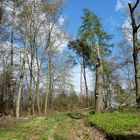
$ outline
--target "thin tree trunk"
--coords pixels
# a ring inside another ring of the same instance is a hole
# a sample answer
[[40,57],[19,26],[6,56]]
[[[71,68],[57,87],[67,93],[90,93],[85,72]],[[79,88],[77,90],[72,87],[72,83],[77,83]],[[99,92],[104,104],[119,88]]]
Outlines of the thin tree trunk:
[[11,55],[10,53],[11,57],[10,72],[10,88],[9,86],[10,90],[11,101],[12,99],[11,103],[12,101],[12,106],[13,112],[14,114],[14,103],[13,99],[14,101],[13,97],[14,99],[13,95],[14,97],[13,88],[13,73],[14,69],[13,62],[13,47],[14,43],[13,45],[14,41],[14,34],[13,27],[12,25],[11,34]]
[[47,78],[46,91],[45,104],[44,113],[47,114],[48,104],[48,91],[49,87],[48,89],[49,83],[48,85],[49,79],[49,73],[47,71]]
[[1,22],[3,14],[3,0],[0,0],[0,25],[1,23]]
[[29,60],[30,64],[29,63],[30,67],[29,65],[30,69],[29,67],[30,71],[30,79],[29,92],[29,115],[32,115],[30,114],[34,115],[33,112],[34,114],[33,109],[34,111],[33,104],[33,91],[32,93],[33,87],[32,88],[33,84],[33,64],[34,54],[33,50],[34,52],[33,48],[32,39],[30,39],[30,62]]
[[46,92],[45,107],[45,115],[47,111],[47,109],[51,109],[52,97],[52,74],[51,76],[52,72],[52,65],[51,67],[52,63],[52,62],[51,58],[52,60],[51,56],[52,58],[51,50],[50,39],[50,35],[49,33],[48,41],[47,45],[49,49],[48,52],[48,63],[47,78],[47,86],[46,90],[47,88]]
[[89,107],[89,103],[88,94],[88,88],[86,74],[86,67],[84,55],[83,53],[83,73],[85,85],[86,94],[87,102],[87,107]]
[[20,105],[21,97],[21,93],[23,82],[23,80],[21,78],[19,84],[18,94],[16,102],[16,118],[19,119],[20,115]]
[[37,104],[37,108],[39,115],[41,113],[40,102],[40,96],[39,92],[40,78],[40,70],[37,75],[37,81],[36,86],[36,90]]
[[83,89],[83,80],[82,75],[83,77],[83,71],[82,64],[80,64],[80,93],[81,97],[80,98],[80,103],[82,101]]
[[51,110],[52,98],[52,64],[51,60],[52,62],[51,57],[51,47],[49,47],[50,49],[49,50],[48,61],[48,65],[49,79],[49,87],[48,91],[49,90],[48,97],[49,101],[48,99],[48,106]]
[[[38,60],[38,48],[36,47],[36,62],[37,62],[37,82],[36,82],[36,97],[37,97],[37,109],[39,114],[41,113],[41,108],[40,108],[40,95],[39,95],[39,85],[40,85],[41,67],[42,67],[42,62],[40,62],[40,65],[39,65],[39,60]],[[41,61],[42,61],[42,60]]]
[[13,114],[15,114],[15,110],[14,105],[15,107],[14,102],[14,86],[13,88],[14,84],[13,81],[14,77],[14,73],[13,75],[14,69],[14,64],[13,60],[14,56],[14,25],[15,11],[15,2],[14,5],[12,13],[12,18],[11,33],[11,58],[10,73],[10,94],[12,101]]
[[22,61],[21,72],[19,82],[19,86],[17,98],[16,103],[16,118],[18,119],[20,116],[20,107],[21,95],[21,91],[23,83],[25,72],[25,67],[27,54],[27,50],[28,38],[28,33],[26,33],[25,37],[24,50],[23,63]]

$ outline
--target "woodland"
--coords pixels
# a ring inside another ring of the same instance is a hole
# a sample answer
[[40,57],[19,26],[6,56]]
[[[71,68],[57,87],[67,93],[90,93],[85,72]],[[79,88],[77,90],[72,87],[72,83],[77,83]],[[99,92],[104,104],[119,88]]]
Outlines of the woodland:
[[[87,140],[105,140],[109,139],[120,140],[140,140],[140,53],[139,55],[140,47],[140,0],[128,1],[123,13],[128,26],[122,24],[117,28],[120,35],[120,39],[117,43],[113,41],[115,34],[109,34],[103,27],[101,18],[97,16],[94,12],[87,8],[84,9],[81,17],[81,24],[77,31],[77,36],[73,37],[68,31],[70,20],[62,15],[66,6],[66,1],[60,0],[0,0],[0,140],[26,140]],[[72,70],[76,67],[80,68],[78,84],[80,85],[78,92],[76,89],[72,79],[75,77]],[[92,87],[88,84],[89,78],[90,77]]]

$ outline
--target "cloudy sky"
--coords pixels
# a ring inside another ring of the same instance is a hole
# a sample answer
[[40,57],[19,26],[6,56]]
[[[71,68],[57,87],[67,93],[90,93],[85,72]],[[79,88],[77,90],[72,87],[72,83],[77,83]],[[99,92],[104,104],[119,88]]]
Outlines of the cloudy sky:
[[[127,0],[67,0],[65,9],[64,10],[64,16],[69,19],[70,24],[68,30],[73,37],[76,37],[77,35],[77,31],[81,24],[81,22],[82,22],[80,17],[83,15],[83,9],[86,8],[90,9],[92,11],[98,15],[101,20],[103,26],[105,30],[106,31],[110,34],[113,35],[113,42],[117,42],[119,39],[119,35],[118,28],[124,19],[124,18],[122,15],[122,11],[125,6],[127,6]],[[73,81],[75,86],[75,90],[80,91],[80,78],[80,70],[79,66],[76,66],[73,70],[73,76],[74,74]],[[89,87],[91,87],[93,79],[90,72],[88,70],[88,83]]]

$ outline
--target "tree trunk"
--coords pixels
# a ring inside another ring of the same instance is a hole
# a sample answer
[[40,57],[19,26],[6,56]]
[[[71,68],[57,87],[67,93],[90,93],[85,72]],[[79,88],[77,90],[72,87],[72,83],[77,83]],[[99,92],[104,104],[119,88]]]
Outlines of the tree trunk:
[[42,59],[39,65],[38,54],[38,49],[36,46],[36,55],[37,69],[37,76],[36,89],[37,105],[37,109],[39,114],[41,113],[40,103],[40,99],[39,88],[40,83],[41,71],[42,63]]
[[9,99],[13,101],[11,101],[12,105],[13,112],[14,114],[14,99],[13,86],[13,77],[14,79],[13,74],[14,69],[13,60],[13,47],[14,43],[13,45],[14,41],[14,33],[13,28],[12,26],[11,35],[11,55],[10,53],[11,57],[10,72],[10,85],[9,86],[11,99]]
[[46,93],[45,102],[44,113],[47,114],[48,104],[48,83],[49,75],[47,71],[47,77],[46,75],[47,79],[46,89]]
[[137,40],[135,36],[134,34],[134,52],[133,57],[134,63],[135,75],[135,79],[136,93],[136,98],[137,108],[140,109],[140,69],[138,55],[137,50],[136,52],[138,45],[137,47],[138,43],[137,42],[136,44]]
[[133,56],[134,66],[135,78],[136,94],[136,98],[137,108],[140,109],[140,70],[139,57],[138,59],[139,54],[138,54],[140,49],[138,41],[138,30],[140,26],[140,25],[137,25],[136,19],[134,14],[135,10],[136,9],[138,5],[140,0],[137,0],[134,6],[131,5],[131,2],[128,3],[129,7],[130,13],[132,24],[131,23],[132,27],[133,41]]
[[30,64],[29,65],[30,69],[29,67],[30,71],[30,79],[29,92],[29,114],[32,115],[30,114],[34,115],[33,99],[33,65],[34,53],[32,39],[30,39],[30,62],[29,60]]
[[97,113],[101,113],[103,112],[105,108],[103,107],[105,106],[104,101],[104,97],[103,82],[103,68],[101,59],[100,54],[99,46],[97,43],[96,51],[97,57],[96,72],[96,79],[95,83],[96,81],[95,92],[95,103],[96,101],[95,106],[95,112]]
[[49,50],[48,61],[48,65],[49,79],[49,87],[48,91],[49,90],[48,97],[49,101],[48,99],[48,107],[51,108],[52,100],[52,64],[51,60],[52,62],[51,57],[51,47],[49,47],[50,49]]
[[25,66],[27,54],[27,50],[28,38],[28,34],[26,33],[25,37],[24,50],[23,63],[22,61],[21,72],[19,82],[19,86],[17,98],[16,103],[16,118],[18,119],[20,116],[20,107],[21,93],[23,91],[21,91],[23,83],[25,72]]
[[45,107],[45,115],[47,110],[47,109],[51,109],[52,99],[52,74],[51,76],[52,72],[52,62],[51,58],[52,60],[51,56],[52,58],[51,50],[50,39],[47,40],[49,41],[48,44],[49,49],[48,54],[48,64],[47,79],[47,86],[46,90],[47,88],[46,92]]
[[80,98],[80,102],[82,102],[83,89],[83,80],[82,75],[83,77],[83,71],[82,64],[80,64],[80,93],[81,97]]
[[37,108],[39,115],[41,113],[40,102],[40,96],[39,92],[40,78],[40,72],[38,72],[37,77],[36,90],[37,104]]
[[87,107],[89,107],[89,103],[88,94],[88,88],[86,76],[86,68],[84,55],[83,53],[83,73],[85,85],[86,94],[87,102]]
[[0,0],[0,25],[1,23],[1,22],[3,14],[3,0]]
[[11,43],[10,41],[11,45],[11,55],[10,53],[11,57],[10,72],[10,85],[9,86],[11,99],[10,100],[12,105],[13,113],[14,114],[15,114],[14,103],[14,87],[12,86],[14,86],[13,82],[14,76],[13,74],[14,70],[14,64],[13,59],[14,55],[13,57],[14,53],[14,47],[13,49],[14,45],[14,24],[15,10],[15,4],[12,12],[12,18],[11,33]]
[[22,89],[23,81],[21,78],[19,84],[18,94],[16,102],[16,118],[19,119],[20,115],[20,106],[21,94],[22,90],[21,92]]

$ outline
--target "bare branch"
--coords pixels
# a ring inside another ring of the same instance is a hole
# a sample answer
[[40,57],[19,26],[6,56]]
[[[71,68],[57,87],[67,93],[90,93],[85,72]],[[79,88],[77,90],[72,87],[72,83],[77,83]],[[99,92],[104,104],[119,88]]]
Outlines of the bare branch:
[[140,24],[137,26],[137,30],[140,28]]
[[[135,4],[132,8],[133,11],[136,9],[140,1],[140,0],[137,0]],[[131,6],[131,3],[130,4]]]

